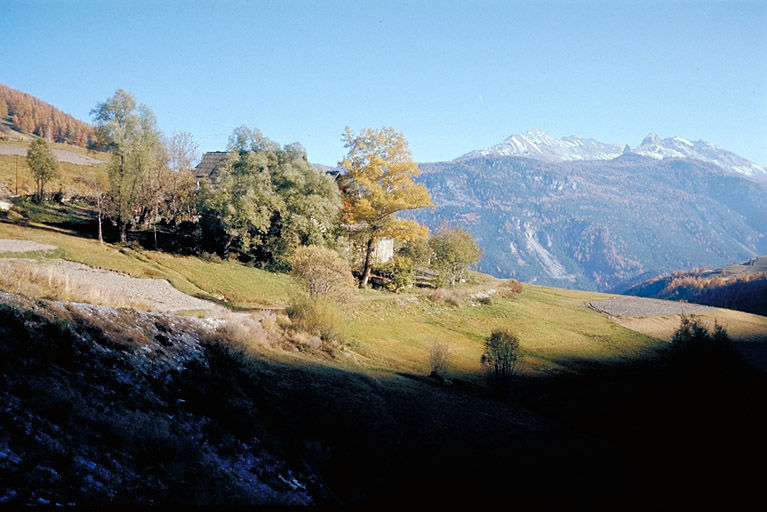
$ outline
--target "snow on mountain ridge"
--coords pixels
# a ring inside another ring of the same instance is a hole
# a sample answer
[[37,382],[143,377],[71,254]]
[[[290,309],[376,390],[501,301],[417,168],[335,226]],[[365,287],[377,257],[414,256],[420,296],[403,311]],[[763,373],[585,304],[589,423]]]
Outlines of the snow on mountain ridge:
[[455,160],[487,156],[521,156],[539,160],[554,162],[586,160],[610,160],[625,154],[634,154],[655,159],[674,158],[690,158],[712,163],[722,168],[736,173],[767,180],[767,169],[716,145],[701,140],[693,142],[680,137],[675,137],[662,139],[655,133],[648,134],[639,146],[620,145],[604,143],[595,139],[570,136],[557,139],[539,129],[532,129],[522,134],[514,134],[495,146],[465,154]]

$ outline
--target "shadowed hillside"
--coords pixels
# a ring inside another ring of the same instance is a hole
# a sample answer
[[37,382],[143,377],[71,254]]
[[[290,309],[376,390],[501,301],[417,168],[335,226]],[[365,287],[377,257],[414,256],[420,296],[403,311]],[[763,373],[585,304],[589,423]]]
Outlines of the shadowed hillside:
[[419,374],[360,368],[340,357],[330,360],[235,341],[202,321],[178,316],[27,299],[1,294],[0,365],[4,380],[0,395],[0,502],[13,505],[40,504],[110,505],[125,504],[373,505],[470,503],[490,506],[501,493],[518,503],[611,503],[615,499],[646,503],[662,498],[666,503],[726,499],[731,505],[756,496],[759,477],[748,461],[764,458],[763,432],[767,425],[761,411],[766,375],[746,370],[731,356],[691,361],[660,352],[655,358],[605,366],[582,358],[579,373],[519,378],[509,400],[496,400],[486,387],[456,378],[444,383]]

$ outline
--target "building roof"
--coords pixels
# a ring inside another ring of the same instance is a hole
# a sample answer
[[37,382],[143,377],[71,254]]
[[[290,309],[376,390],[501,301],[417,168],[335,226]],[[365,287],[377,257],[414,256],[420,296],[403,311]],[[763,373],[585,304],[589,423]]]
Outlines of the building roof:
[[195,167],[195,175],[198,179],[203,178],[209,178],[221,164],[229,153],[225,151],[219,151],[215,152],[208,152],[204,154],[200,163]]

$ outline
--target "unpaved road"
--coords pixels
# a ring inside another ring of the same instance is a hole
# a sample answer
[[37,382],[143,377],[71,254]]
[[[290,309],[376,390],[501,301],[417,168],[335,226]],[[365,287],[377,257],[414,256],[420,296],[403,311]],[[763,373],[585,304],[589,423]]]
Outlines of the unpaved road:
[[[74,152],[61,149],[52,149],[57,159],[61,162],[73,163],[77,165],[94,166],[104,163],[104,162],[89,156]],[[0,145],[0,155],[18,156],[22,156],[26,157],[27,153],[27,146],[23,145]]]

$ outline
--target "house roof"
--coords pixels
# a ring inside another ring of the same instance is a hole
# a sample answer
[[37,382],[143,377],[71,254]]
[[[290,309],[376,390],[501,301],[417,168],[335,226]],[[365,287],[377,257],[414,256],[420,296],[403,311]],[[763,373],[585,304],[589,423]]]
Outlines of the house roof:
[[195,167],[195,176],[198,178],[209,178],[223,161],[229,153],[225,151],[218,151],[216,152],[208,152],[204,154],[200,163]]

